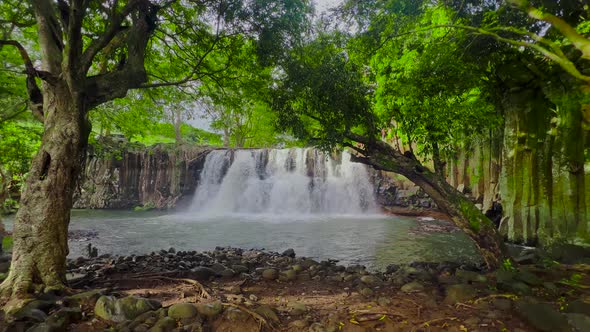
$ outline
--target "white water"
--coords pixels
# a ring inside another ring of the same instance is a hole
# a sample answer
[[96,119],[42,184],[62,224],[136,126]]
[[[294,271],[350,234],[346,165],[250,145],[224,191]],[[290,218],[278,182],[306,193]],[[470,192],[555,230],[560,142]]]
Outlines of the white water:
[[375,214],[377,210],[373,190],[365,165],[351,162],[349,152],[343,152],[339,162],[315,149],[260,149],[258,150],[217,150],[210,152],[205,161],[191,209],[205,215],[221,215],[235,213],[283,215],[302,215],[313,214],[346,215]]

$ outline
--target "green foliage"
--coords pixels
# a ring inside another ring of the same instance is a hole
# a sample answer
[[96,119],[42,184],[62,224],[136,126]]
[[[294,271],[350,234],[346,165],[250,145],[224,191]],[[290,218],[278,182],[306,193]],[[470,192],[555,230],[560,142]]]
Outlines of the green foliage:
[[580,283],[582,280],[584,276],[580,273],[572,273],[572,274],[569,278],[565,279],[565,278],[560,281],[560,283],[568,285],[574,287],[580,287]]
[[5,251],[10,251],[12,248],[13,244],[12,237],[10,236],[5,236],[2,240],[2,249]]
[[137,212],[141,212],[148,211],[155,209],[155,205],[153,202],[149,202],[141,206],[135,206],[133,210]]
[[273,108],[277,111],[279,128],[290,131],[294,136],[319,147],[328,150],[345,141],[347,132],[361,132],[375,137],[374,115],[371,111],[369,86],[364,82],[362,67],[352,62],[343,47],[343,40],[341,36],[322,33],[317,37],[292,53],[291,58],[282,66],[282,72],[278,73],[271,95]]
[[512,260],[507,258],[502,261],[502,264],[501,269],[505,271],[514,272],[518,271],[517,270],[517,269],[513,264]]

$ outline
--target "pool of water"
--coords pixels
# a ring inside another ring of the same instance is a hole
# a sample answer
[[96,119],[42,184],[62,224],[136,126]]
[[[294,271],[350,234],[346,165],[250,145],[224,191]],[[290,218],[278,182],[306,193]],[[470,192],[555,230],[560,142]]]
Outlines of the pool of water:
[[[123,255],[147,253],[171,247],[181,250],[210,250],[218,246],[230,246],[248,249],[252,248],[279,251],[292,247],[298,255],[322,260],[329,259],[338,259],[342,265],[362,264],[372,269],[383,269],[390,264],[417,261],[449,261],[474,263],[480,261],[476,249],[466,235],[460,232],[448,233],[432,233],[416,232],[417,220],[413,218],[376,215],[355,216],[289,215],[265,215],[233,214],[221,216],[201,216],[196,213],[177,213],[98,210],[73,210],[69,230],[86,230],[98,232],[98,237],[89,241],[99,250],[99,254],[109,253]],[[74,240],[70,240],[70,258],[84,255],[88,241]],[[10,217],[4,221],[8,230],[12,229],[12,221]]]

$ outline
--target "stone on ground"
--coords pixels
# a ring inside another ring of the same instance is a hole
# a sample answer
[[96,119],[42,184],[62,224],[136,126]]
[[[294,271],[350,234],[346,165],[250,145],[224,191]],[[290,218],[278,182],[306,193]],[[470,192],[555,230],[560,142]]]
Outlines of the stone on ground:
[[184,319],[196,317],[198,314],[197,308],[193,305],[188,303],[179,303],[171,306],[168,311],[168,316],[174,319]]

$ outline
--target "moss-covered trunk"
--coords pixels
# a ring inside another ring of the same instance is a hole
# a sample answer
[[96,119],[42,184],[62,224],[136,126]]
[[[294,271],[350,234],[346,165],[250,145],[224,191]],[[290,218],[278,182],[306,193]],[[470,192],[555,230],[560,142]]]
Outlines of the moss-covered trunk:
[[494,225],[471,201],[455,188],[446,182],[445,178],[431,171],[425,167],[410,153],[403,154],[386,143],[379,141],[372,141],[357,135],[349,134],[349,138],[366,145],[364,150],[357,149],[363,156],[354,156],[353,160],[370,165],[379,170],[390,171],[404,176],[424,190],[434,201],[440,209],[448,215],[454,223],[472,239],[479,250],[488,269],[493,270],[498,268],[505,255],[505,249],[502,239]]
[[60,289],[64,287],[68,247],[67,240],[73,192],[84,164],[89,129],[82,103],[72,96],[65,81],[48,87],[44,90],[45,112],[44,132],[40,149],[33,161],[15,220],[13,234],[13,252],[11,269],[7,278],[1,285],[2,292],[13,300],[20,301],[34,291],[46,291],[52,289]]

